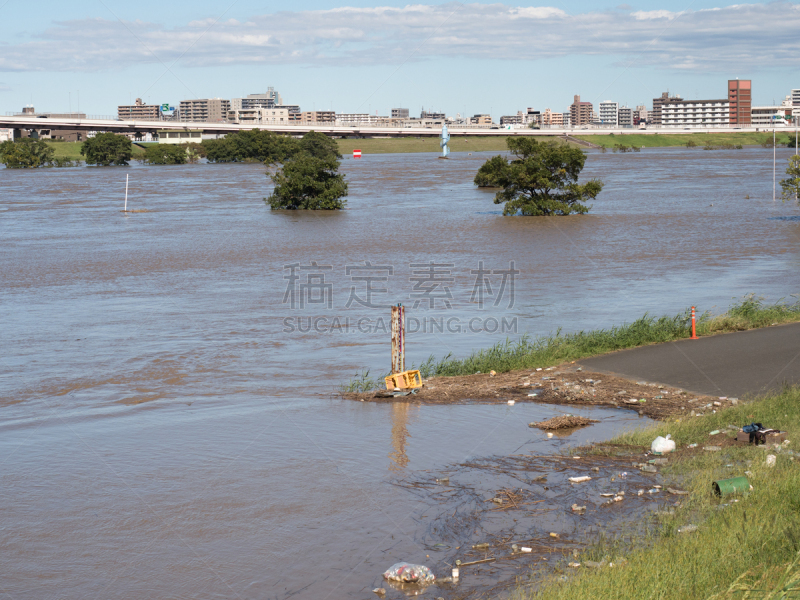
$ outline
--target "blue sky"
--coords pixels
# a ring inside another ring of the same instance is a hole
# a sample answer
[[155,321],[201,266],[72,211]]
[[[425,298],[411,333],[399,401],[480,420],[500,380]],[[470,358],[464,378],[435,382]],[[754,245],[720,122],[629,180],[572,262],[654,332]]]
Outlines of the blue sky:
[[150,1],[43,2],[35,5],[17,0],[0,3],[0,111],[17,111],[30,102],[40,111],[80,110],[95,115],[115,114],[117,106],[142,96],[148,103],[173,103],[192,97],[237,97],[275,87],[287,102],[314,109],[387,114],[391,107],[440,110],[450,114],[491,112],[495,118],[527,108],[566,110],[575,93],[594,103],[610,99],[627,105],[650,104],[653,97],[667,90],[691,99],[724,97],[727,78],[752,79],[755,104],[772,104],[800,85],[800,3],[784,2],[738,4],[706,1],[607,3],[566,0],[539,3],[373,2],[358,0],[336,3],[321,0],[292,5],[244,0],[170,3]]

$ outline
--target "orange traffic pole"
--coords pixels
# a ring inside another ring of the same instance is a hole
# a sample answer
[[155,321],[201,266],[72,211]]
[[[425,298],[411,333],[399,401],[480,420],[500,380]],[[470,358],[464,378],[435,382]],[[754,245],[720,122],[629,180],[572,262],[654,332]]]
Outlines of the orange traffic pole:
[[691,311],[692,331],[692,335],[690,339],[699,339],[696,334],[696,325],[695,308],[696,307],[692,306]]

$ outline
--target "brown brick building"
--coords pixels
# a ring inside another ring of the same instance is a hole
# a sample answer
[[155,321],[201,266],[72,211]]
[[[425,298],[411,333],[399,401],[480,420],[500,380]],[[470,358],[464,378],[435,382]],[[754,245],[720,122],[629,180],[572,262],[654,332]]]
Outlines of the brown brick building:
[[737,79],[728,81],[729,124],[746,125],[751,125],[752,95],[751,80],[742,80]]
[[681,101],[682,99],[680,95],[670,96],[668,92],[663,92],[659,98],[653,98],[653,104],[652,117],[650,120],[649,124],[656,125],[662,125],[662,106],[666,103]]
[[593,119],[593,105],[589,102],[581,102],[579,95],[575,95],[573,104],[570,107],[570,122],[573,127],[584,125],[591,124]]

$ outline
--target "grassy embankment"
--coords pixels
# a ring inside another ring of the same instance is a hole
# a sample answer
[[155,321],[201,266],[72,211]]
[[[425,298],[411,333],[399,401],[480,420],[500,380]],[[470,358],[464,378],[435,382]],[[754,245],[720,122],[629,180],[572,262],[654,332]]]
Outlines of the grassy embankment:
[[[438,361],[432,356],[418,367],[423,377],[466,375],[494,370],[500,372],[536,367],[546,367],[622,349],[689,338],[691,334],[690,312],[674,316],[657,318],[646,315],[631,323],[611,328],[564,334],[559,330],[548,336],[531,339],[525,336],[516,341],[507,340],[459,359],[448,355]],[[752,295],[732,305],[726,313],[713,317],[706,313],[700,315],[697,324],[697,335],[703,336],[762,327],[774,324],[800,321],[800,302],[790,304],[782,301],[768,306]],[[367,370],[356,376],[340,388],[342,392],[361,392],[383,387],[383,377],[373,378]]]
[[[76,161],[81,161],[85,158],[80,154],[80,150],[83,144],[82,142],[71,142],[47,141],[47,144],[55,150],[55,158],[61,158]],[[144,150],[134,144],[133,149],[133,158],[136,159],[144,154]]]
[[[687,142],[693,141],[696,145],[696,149],[701,149],[707,144],[718,146],[725,144],[760,145],[765,142],[772,142],[773,136],[771,131],[767,132],[693,133],[679,134],[643,134],[639,133],[627,134],[615,134],[593,135],[584,134],[573,136],[599,145],[610,148],[617,144],[640,147],[663,147],[686,146]],[[794,142],[794,130],[777,133],[776,142],[784,147],[788,141]]]
[[[403,153],[434,152],[441,152],[440,141],[437,137],[421,138],[410,137],[406,138],[338,139],[337,141],[340,153],[351,156],[354,149],[361,149],[364,154]],[[507,140],[509,136],[479,137],[453,136],[448,144],[452,152],[482,152],[486,151],[497,152],[507,151]],[[553,140],[558,138],[546,136],[537,137],[540,141]]]
[[[535,592],[522,586],[514,597],[522,599],[571,600],[665,598],[731,600],[799,597],[800,592],[800,470],[796,456],[785,447],[778,451],[745,445],[725,447],[719,452],[702,451],[703,445],[716,445],[725,437],[733,437],[734,433],[725,427],[756,422],[788,432],[787,438],[796,446],[800,440],[800,387],[699,417],[681,419],[625,434],[612,442],[627,445],[639,456],[657,435],[671,434],[679,449],[660,470],[666,487],[671,482],[690,492],[689,496],[666,496],[662,499],[671,505],[680,500],[674,514],[659,514],[650,538],[605,540],[571,560],[581,563],[586,560],[617,562],[614,567],[570,569],[564,562],[557,574],[538,582]],[[712,493],[712,481],[746,475],[754,490],[748,494],[717,499]],[[766,466],[766,456],[771,453],[778,457],[775,467]],[[695,532],[679,532],[679,528],[690,524],[698,526]],[[691,451],[686,448],[691,443],[698,443],[698,450]],[[616,445],[612,451],[618,454],[626,450]],[[721,434],[709,436],[713,430],[724,430]],[[759,590],[747,595],[745,590]]]

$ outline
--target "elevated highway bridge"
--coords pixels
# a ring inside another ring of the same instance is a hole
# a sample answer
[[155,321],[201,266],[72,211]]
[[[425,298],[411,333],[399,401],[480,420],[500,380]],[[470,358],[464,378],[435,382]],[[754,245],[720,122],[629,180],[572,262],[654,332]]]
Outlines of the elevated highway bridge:
[[[108,132],[132,134],[154,134],[160,131],[199,131],[208,135],[222,135],[233,132],[256,129],[291,135],[303,135],[311,130],[337,137],[438,137],[441,129],[433,127],[407,127],[364,125],[336,125],[325,123],[283,125],[161,121],[135,121],[104,119],[82,119],[67,117],[47,117],[32,115],[0,117],[0,127],[18,130],[62,130],[96,132]],[[644,129],[598,128],[594,127],[558,129],[553,128],[533,129],[528,128],[478,127],[454,127],[448,127],[451,136],[560,136],[618,134],[628,133],[665,135],[703,132],[712,133],[728,133],[736,131],[759,131],[756,127],[738,128],[652,128]],[[766,127],[761,127],[760,131],[768,131]]]

